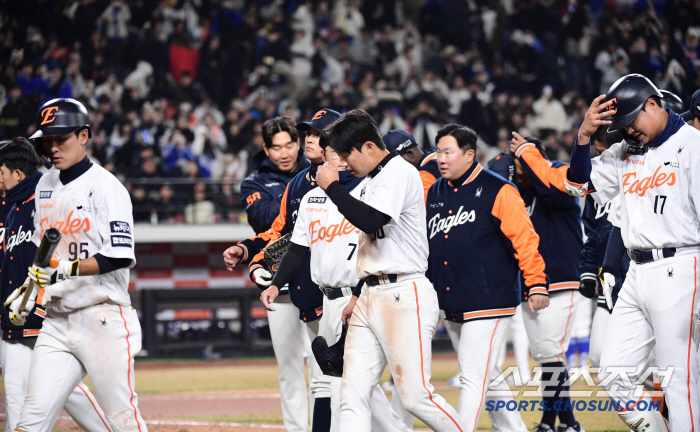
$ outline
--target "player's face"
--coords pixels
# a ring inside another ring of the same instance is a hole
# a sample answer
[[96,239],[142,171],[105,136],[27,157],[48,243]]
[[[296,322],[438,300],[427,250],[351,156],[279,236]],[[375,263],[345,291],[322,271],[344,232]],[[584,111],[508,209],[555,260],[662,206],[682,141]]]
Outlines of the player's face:
[[85,145],[89,136],[87,130],[84,129],[79,132],[78,136],[74,133],[58,136],[42,137],[42,146],[44,150],[53,164],[57,169],[62,170],[69,168],[82,160],[85,156]]
[[[644,144],[647,144],[659,135],[659,121],[658,114],[661,110],[651,98],[647,102],[644,108],[632,122],[625,129],[627,133]],[[664,130],[662,126],[661,131]]]
[[19,170],[11,171],[7,166],[3,164],[0,168],[0,180],[2,183],[1,189],[4,191],[10,190],[20,182],[22,178]]
[[343,159],[342,161],[340,157],[329,145],[323,151],[323,161],[326,162],[338,171],[345,171],[347,168],[347,164]]
[[598,140],[594,140],[594,147],[598,155],[601,155],[604,151],[608,149],[609,147],[607,144],[602,141]]
[[365,143],[362,148],[362,153],[353,147],[351,152],[347,154],[340,154],[340,161],[355,177],[364,177],[375,168],[376,163],[373,163],[370,153],[370,151],[378,151],[379,149],[372,143]]
[[310,128],[307,132],[304,143],[304,147],[305,155],[312,163],[317,164],[321,162],[322,158],[322,153],[323,151],[319,144],[320,132]]
[[474,162],[475,153],[473,149],[469,149],[465,152],[460,148],[456,139],[451,135],[441,137],[437,145],[437,161],[441,176],[447,180],[456,180],[467,172]]
[[271,144],[270,147],[265,146],[264,151],[276,168],[283,172],[291,172],[295,170],[298,164],[297,160],[299,151],[299,142],[292,140],[289,132],[280,132],[272,136]]

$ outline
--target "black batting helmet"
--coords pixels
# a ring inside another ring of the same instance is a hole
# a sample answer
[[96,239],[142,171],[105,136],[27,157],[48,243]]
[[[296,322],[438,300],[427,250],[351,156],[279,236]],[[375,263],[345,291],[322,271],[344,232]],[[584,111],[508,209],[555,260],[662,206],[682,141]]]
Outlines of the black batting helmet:
[[669,91],[665,90],[660,90],[660,93],[663,95],[661,99],[661,104],[664,109],[669,109],[679,114],[683,113],[685,111],[685,107],[680,97],[673,93]]
[[328,346],[326,339],[322,336],[317,336],[312,342],[312,351],[317,362],[323,373],[323,374],[336,377],[342,377],[344,364],[343,360],[345,343],[348,327],[344,324],[340,338],[333,346]]
[[87,110],[79,101],[69,98],[58,98],[49,101],[42,105],[38,111],[36,117],[36,132],[28,138],[32,140],[44,137],[65,135],[83,129],[87,129],[91,138],[91,130],[89,116]]
[[613,112],[611,118],[612,122],[608,128],[608,132],[613,132],[624,128],[634,121],[637,116],[644,106],[649,97],[656,96],[660,99],[664,97],[656,86],[645,76],[638,74],[629,74],[618,79],[610,88],[606,95],[605,102],[613,99],[613,103],[610,108]]

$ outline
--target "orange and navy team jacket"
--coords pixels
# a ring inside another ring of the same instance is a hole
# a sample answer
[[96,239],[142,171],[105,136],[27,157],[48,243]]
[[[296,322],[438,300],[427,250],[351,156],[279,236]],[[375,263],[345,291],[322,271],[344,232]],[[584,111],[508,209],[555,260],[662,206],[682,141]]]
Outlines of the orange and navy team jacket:
[[288,183],[300,172],[311,165],[301,150],[299,153],[297,169],[291,173],[283,173],[274,166],[263,150],[259,150],[252,158],[251,168],[258,170],[245,179],[241,184],[241,199],[246,211],[249,224],[257,234],[268,230],[279,213],[281,199]]
[[[0,290],[3,303],[13,291],[23,285],[27,277],[27,270],[33,263],[38,248],[31,240],[34,228],[33,219],[35,208],[34,192],[37,184],[42,175],[38,172],[28,176],[7,192],[4,200],[9,207],[7,215],[2,221],[5,232],[3,241],[0,261],[3,265],[0,274]],[[13,340],[38,336],[44,320],[45,310],[36,305],[34,310],[27,316],[26,323],[22,326],[15,326],[10,320],[6,311],[2,307],[1,316],[2,340]]]
[[533,143],[526,143],[517,148],[515,153],[532,184],[531,188],[526,190],[521,187],[520,192],[535,230],[540,235],[539,251],[546,265],[545,271],[549,279],[549,293],[567,290],[578,290],[580,283],[580,270],[579,266],[583,242],[581,219],[581,209],[577,198],[569,195],[566,191],[564,184],[569,167],[568,163],[547,160]]
[[[265,267],[263,249],[268,243],[277,239],[281,236],[293,231],[301,200],[306,193],[316,187],[315,176],[316,167],[308,167],[297,174],[288,184],[283,193],[279,211],[269,230],[260,233],[255,237],[239,242],[245,252],[242,262],[249,262],[249,269],[252,279],[252,273],[256,268]],[[320,318],[322,312],[323,294],[311,278],[310,267],[310,251],[305,257],[303,265],[289,284],[289,291],[280,289],[280,294],[289,294],[292,302],[300,311],[300,319],[306,322],[310,322]]]
[[438,178],[442,178],[438,167],[437,158],[437,153],[431,149],[426,151],[426,153],[418,166],[418,170],[424,187],[425,199],[427,200],[428,191]]
[[433,283],[437,293],[440,307],[445,313],[445,318],[455,322],[463,322],[512,316],[520,302],[520,291],[518,281],[519,269],[523,274],[531,295],[548,295],[544,261],[538,250],[539,239],[526,212],[524,203],[514,185],[498,175],[475,163],[460,179],[452,182],[439,178],[429,190],[426,206],[427,214],[427,230],[430,254],[427,276]]

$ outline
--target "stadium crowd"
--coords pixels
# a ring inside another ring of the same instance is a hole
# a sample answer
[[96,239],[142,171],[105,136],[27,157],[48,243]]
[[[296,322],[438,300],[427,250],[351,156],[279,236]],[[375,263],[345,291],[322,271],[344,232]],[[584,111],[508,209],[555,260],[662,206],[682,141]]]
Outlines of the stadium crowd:
[[355,108],[366,109],[378,122],[382,133],[395,128],[411,131],[421,147],[433,147],[437,129],[449,121],[471,126],[480,136],[481,159],[508,148],[511,130],[543,138],[550,158],[566,161],[590,99],[605,91],[618,78],[633,71],[650,77],[658,87],[678,94],[686,103],[700,84],[700,3],[689,0],[426,0],[27,0],[0,3],[0,125],[4,138],[31,134],[35,111],[43,102],[56,97],[74,97],[89,107],[93,134],[89,150],[91,158],[119,176],[131,191],[136,222],[194,222],[235,221],[244,215],[236,185],[249,174],[251,157],[262,148],[261,127],[264,120],[283,115],[298,121],[310,118],[322,106],[342,112]]

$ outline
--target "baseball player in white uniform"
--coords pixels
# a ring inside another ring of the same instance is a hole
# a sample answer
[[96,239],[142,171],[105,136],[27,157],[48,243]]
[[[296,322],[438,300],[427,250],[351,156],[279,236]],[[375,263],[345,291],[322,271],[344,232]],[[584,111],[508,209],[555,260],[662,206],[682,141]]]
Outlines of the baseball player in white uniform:
[[89,374],[111,430],[115,432],[146,432],[147,428],[138,409],[134,377],[134,356],[141,348],[141,330],[136,311],[131,307],[128,293],[129,269],[135,264],[132,209],[130,198],[124,186],[109,172],[94,164],[85,155],[85,145],[91,135],[87,110],[74,99],[53,99],[40,108],[38,115],[39,130],[32,136],[38,149],[58,168],[41,177],[36,189],[33,243],[38,245],[46,229],[53,227],[60,230],[62,237],[55,252],[59,260],[56,268],[32,266],[29,270],[29,278],[42,289],[33,290],[25,308],[20,311],[21,295],[11,305],[11,313],[20,323],[37,304],[45,308],[46,316],[32,356],[26,398],[16,430],[31,432],[50,431],[68,397],[85,375]]
[[[680,116],[661,107],[661,93],[645,76],[634,74],[623,77],[613,84],[607,95],[601,95],[592,102],[579,131],[568,176],[568,191],[580,196],[594,189],[601,205],[620,195],[620,226],[622,238],[632,262],[613,311],[604,343],[599,378],[610,383],[605,387],[612,399],[622,404],[621,419],[633,430],[655,431],[659,430],[692,431],[700,428],[700,406],[697,385],[697,347],[692,334],[694,308],[698,299],[698,258],[700,254],[700,224],[698,208],[700,201],[700,173],[697,169],[700,159],[700,132],[685,124]],[[637,405],[651,402],[648,393],[636,394],[634,380],[646,371],[654,346],[659,369],[673,367],[674,371],[664,388],[670,419],[668,427],[658,411],[634,410]],[[611,131],[620,130],[625,140],[612,146],[596,159],[590,160],[590,137],[597,128],[604,125]],[[629,377],[633,383],[615,373],[610,367],[632,367],[636,369]],[[603,288],[607,297],[609,289],[604,282]]]
[[[18,288],[26,278],[27,268],[32,265],[37,251],[36,245],[31,242],[33,230],[33,216],[35,212],[35,188],[43,174],[37,170],[41,162],[31,143],[22,137],[13,139],[10,143],[0,148],[0,174],[1,182],[8,192],[5,197],[10,211],[9,216],[0,223],[8,233],[7,241],[2,241],[0,284],[5,305],[9,307],[13,299],[12,294],[18,294]],[[2,324],[3,332],[0,344],[0,358],[5,392],[6,424],[5,431],[12,432],[17,424],[25,398],[30,366],[34,347],[46,312],[38,306],[26,319],[24,325],[18,326],[11,322],[8,311],[3,307],[2,314]],[[68,413],[84,431],[110,431],[103,412],[96,400],[87,387],[81,382],[70,394],[64,407]]]
[[364,280],[362,292],[354,307],[345,344],[344,367],[341,390],[340,432],[370,432],[370,400],[387,362],[405,408],[435,431],[463,431],[461,420],[455,410],[440,396],[434,393],[430,383],[431,367],[431,341],[440,318],[437,295],[425,275],[428,254],[423,186],[416,169],[396,154],[387,152],[373,119],[364,110],[352,110],[323,130],[331,148],[341,156],[341,164],[358,177],[370,176],[370,180],[360,191],[360,199],[352,197],[340,184],[337,170],[327,164],[318,170],[317,181],[344,217],[360,230],[357,254],[357,277]]
[[[272,304],[279,292],[278,286],[284,286],[288,278],[299,270],[307,251],[311,250],[311,277],[324,294],[322,319],[307,323],[310,339],[323,335],[329,345],[333,345],[341,336],[343,323],[343,312],[352,300],[354,305],[353,289],[358,294],[356,288],[359,282],[356,271],[357,251],[359,232],[341,213],[320,187],[315,187],[302,198],[291,241],[291,250],[283,257],[270,287],[260,296],[268,310],[275,310]],[[324,375],[317,364],[312,370],[311,387],[317,399],[331,396],[332,420],[330,430],[336,432],[339,428],[341,378]],[[371,408],[372,414],[372,430],[376,432],[402,431],[402,421],[393,412],[390,404],[381,388],[377,386],[372,394]],[[354,197],[358,198],[363,187],[369,181],[368,177],[357,178],[340,166],[339,156],[329,147],[324,147],[324,161],[339,171],[340,184]]]

